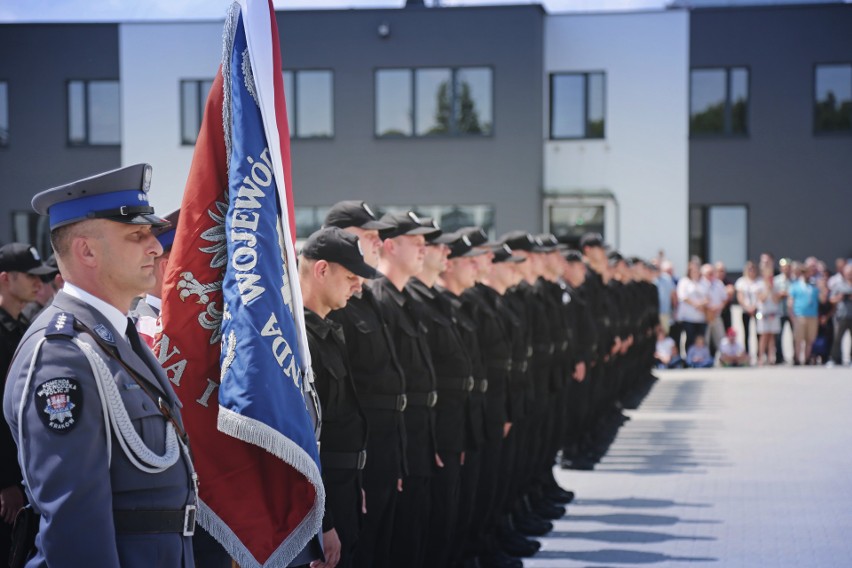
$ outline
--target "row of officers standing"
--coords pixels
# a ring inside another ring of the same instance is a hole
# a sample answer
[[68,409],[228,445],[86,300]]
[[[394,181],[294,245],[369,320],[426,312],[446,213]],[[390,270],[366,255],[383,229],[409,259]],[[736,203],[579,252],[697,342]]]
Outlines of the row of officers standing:
[[[319,452],[328,501],[323,522],[324,555],[312,567],[519,566],[540,547],[534,537],[546,534],[574,496],[552,477],[555,458],[566,468],[590,469],[602,455],[625,418],[620,409],[635,406],[651,385],[658,297],[647,265],[608,254],[600,234],[584,234],[577,250],[567,249],[552,236],[515,231],[492,242],[478,226],[447,233],[412,212],[377,217],[363,201],[344,201],[331,208],[322,229],[309,237],[301,251],[298,268],[317,389],[324,410]],[[0,250],[0,326],[14,335],[1,363],[9,369],[3,391],[2,468],[0,515],[6,528],[25,499],[31,504],[38,530],[33,549],[23,549],[26,566],[229,566],[230,559],[208,534],[195,527],[197,481],[180,416],[181,403],[149,348],[159,312],[162,287],[179,211],[161,219],[147,202],[152,168],[141,163],[41,192],[33,201],[34,210],[49,218],[56,265],[47,268],[31,246],[8,245]],[[26,330],[19,309],[37,292],[39,275],[61,272],[61,289]],[[9,532],[0,532],[0,545],[9,543]]]
[[591,469],[607,449],[625,418],[620,409],[635,406],[650,388],[658,310],[656,289],[649,266],[608,252],[600,234],[584,234],[577,251],[560,244],[554,236],[513,231],[492,242],[479,226],[444,233],[432,219],[418,217],[414,212],[376,216],[364,201],[343,201],[331,207],[322,228],[308,238],[301,251],[299,269],[310,349],[323,413],[320,456],[328,500],[323,527],[327,566],[388,567],[522,566],[521,557],[533,556],[541,544],[533,538],[548,533],[575,495],[557,485],[552,471],[557,457],[564,468]]

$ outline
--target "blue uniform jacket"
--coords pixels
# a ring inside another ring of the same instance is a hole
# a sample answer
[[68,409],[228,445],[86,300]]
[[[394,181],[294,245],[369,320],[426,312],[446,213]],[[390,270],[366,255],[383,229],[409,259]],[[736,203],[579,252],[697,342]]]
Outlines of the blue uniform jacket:
[[[161,473],[147,473],[138,469],[127,458],[114,433],[107,442],[101,401],[90,365],[80,348],[67,337],[48,337],[37,358],[19,430],[19,408],[34,349],[53,319],[62,311],[69,314],[116,345],[121,359],[165,394],[178,422],[180,403],[154,356],[146,352],[147,364],[133,352],[122,331],[114,329],[97,310],[60,291],[52,305],[44,310],[30,327],[13,362],[7,379],[3,412],[19,447],[18,457],[27,480],[27,496],[41,517],[36,556],[28,562],[27,567],[89,567],[108,568],[194,567],[191,539],[178,532],[154,534],[116,534],[113,518],[113,510],[181,510],[196,500],[192,487],[192,465],[183,453],[176,463]],[[102,351],[86,333],[76,336],[93,346],[109,367],[134,427],[148,447],[158,455],[164,454],[166,421],[152,400],[114,359]],[[107,443],[112,447],[111,464],[107,457]]]

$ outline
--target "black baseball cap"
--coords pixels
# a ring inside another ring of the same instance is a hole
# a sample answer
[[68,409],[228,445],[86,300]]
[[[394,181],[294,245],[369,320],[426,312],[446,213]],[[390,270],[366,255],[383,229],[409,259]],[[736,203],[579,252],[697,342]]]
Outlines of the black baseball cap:
[[379,220],[390,227],[380,231],[380,238],[385,239],[394,238],[400,236],[406,236],[422,235],[428,239],[431,236],[435,236],[440,234],[440,230],[430,226],[424,226],[422,220],[412,210],[404,213],[387,213]]
[[583,262],[583,256],[581,252],[577,250],[573,249],[568,249],[561,252],[563,256],[567,262]]
[[579,242],[579,249],[581,250],[587,247],[593,247],[608,248],[604,241],[603,236],[599,233],[588,232],[582,235]]
[[509,232],[501,236],[499,240],[500,242],[509,246],[513,250],[527,251],[528,252],[533,251],[536,244],[532,235],[527,232],[518,230]]
[[527,261],[525,257],[513,255],[510,246],[504,244],[492,248],[494,255],[492,259],[492,264],[505,263],[519,263]]
[[447,258],[450,259],[464,257],[473,257],[487,254],[490,250],[481,248],[476,248],[469,236],[459,231],[458,238],[449,244],[450,252]]
[[544,233],[536,236],[534,238],[535,245],[531,252],[547,253],[559,250],[559,242],[553,234]]
[[482,227],[476,226],[466,227],[459,230],[459,234],[467,236],[474,247],[495,245],[497,243],[490,243],[488,240],[488,235]]
[[358,200],[341,201],[332,206],[328,212],[324,221],[324,227],[337,227],[341,228],[356,227],[368,230],[381,230],[391,228],[391,225],[379,221],[373,211],[366,202]]
[[323,260],[339,264],[359,276],[369,279],[373,279],[379,276],[378,272],[364,261],[363,253],[358,237],[338,227],[325,227],[311,234],[302,247],[301,254],[306,258],[314,260]]
[[37,276],[43,276],[56,273],[59,270],[43,263],[37,250],[29,244],[19,243],[11,243],[0,247],[0,272],[21,272]]
[[32,207],[38,214],[48,216],[51,230],[88,219],[106,219],[120,223],[158,226],[167,225],[167,221],[154,214],[154,209],[148,202],[148,194],[151,182],[152,166],[142,163],[97,174],[93,176],[43,191],[32,197]]
[[434,229],[435,232],[425,235],[426,245],[447,244],[453,240],[454,240],[453,233],[445,233],[440,227],[433,217],[419,217],[421,226],[430,229]]

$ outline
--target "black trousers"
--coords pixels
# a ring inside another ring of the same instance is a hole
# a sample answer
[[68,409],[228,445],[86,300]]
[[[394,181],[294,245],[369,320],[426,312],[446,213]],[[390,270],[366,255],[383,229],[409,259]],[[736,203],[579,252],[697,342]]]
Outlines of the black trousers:
[[340,561],[337,566],[341,568],[351,568],[354,564],[354,557],[361,527],[361,488],[357,471],[328,469],[323,472],[323,480],[326,491],[326,510],[331,512],[333,516],[333,526],[341,543]]
[[448,566],[456,533],[456,528],[459,509],[459,501],[461,486],[461,452],[438,452],[445,467],[436,469],[431,481],[431,508],[429,517],[428,534],[425,555],[425,566]]
[[390,558],[390,549],[398,495],[396,474],[391,471],[382,471],[371,470],[368,462],[368,467],[364,470],[363,485],[366,497],[367,514],[363,517],[358,546],[355,551],[354,560],[354,566],[361,568],[388,568],[392,566]]
[[473,448],[465,451],[465,464],[461,467],[460,478],[460,491],[456,533],[453,541],[449,565],[453,565],[461,560],[468,544],[476,499],[477,489],[481,467],[481,448]]
[[409,475],[404,480],[403,491],[399,494],[393,528],[390,556],[392,566],[401,567],[420,568],[424,566],[425,550],[431,510],[431,476]]

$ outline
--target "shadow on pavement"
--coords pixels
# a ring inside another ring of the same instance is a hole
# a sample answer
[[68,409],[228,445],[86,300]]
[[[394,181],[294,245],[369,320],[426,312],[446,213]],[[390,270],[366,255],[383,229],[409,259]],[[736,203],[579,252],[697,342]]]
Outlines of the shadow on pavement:
[[536,555],[536,559],[567,559],[587,562],[628,564],[651,564],[665,562],[717,562],[718,558],[708,557],[684,557],[672,556],[660,553],[629,550],[608,549],[593,551],[548,551],[540,552]]
[[546,538],[560,538],[615,543],[634,543],[639,544],[660,543],[674,541],[716,541],[716,537],[686,536],[657,532],[622,530],[604,530],[602,531],[556,531],[548,534]]
[[579,514],[569,514],[559,520],[562,522],[594,522],[617,525],[644,526],[672,526],[679,523],[692,524],[718,524],[722,521],[712,520],[695,520],[685,519],[675,516],[642,514],[636,513],[614,513],[610,514],[589,515]]
[[572,503],[572,507],[585,506],[604,506],[624,508],[658,508],[679,507],[710,508],[713,504],[703,503],[693,503],[679,502],[667,499],[654,499],[630,497],[628,498],[604,499],[577,499]]

